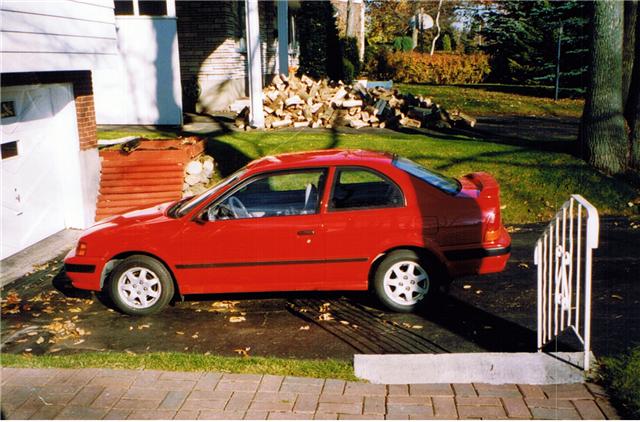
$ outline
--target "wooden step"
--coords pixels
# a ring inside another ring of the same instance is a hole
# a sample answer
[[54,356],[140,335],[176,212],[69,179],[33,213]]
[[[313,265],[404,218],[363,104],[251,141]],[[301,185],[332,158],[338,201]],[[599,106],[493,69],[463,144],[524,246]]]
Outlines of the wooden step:
[[168,201],[173,198],[178,199],[181,197],[182,193],[173,192],[169,193],[161,192],[146,192],[144,193],[132,193],[112,194],[104,195],[100,194],[97,199],[98,201],[109,200],[114,201],[143,199],[163,201],[166,197]]
[[176,185],[145,186],[137,186],[103,187],[100,188],[100,194],[104,195],[113,194],[140,193],[162,192],[171,193],[177,193],[181,192],[182,184]]
[[126,187],[143,187],[147,186],[152,187],[161,186],[165,186],[169,189],[177,188],[182,189],[183,181],[183,177],[167,179],[169,178],[157,178],[135,179],[130,179],[126,177],[114,180],[103,180],[100,185],[102,190],[103,188]]
[[128,206],[133,207],[137,207],[141,208],[160,204],[165,202],[172,201],[179,199],[174,196],[166,196],[165,198],[151,199],[122,199],[118,200],[102,199],[97,202],[97,208],[122,207]]
[[127,168],[164,166],[177,168],[181,168],[185,165],[183,163],[173,160],[164,160],[142,159],[128,160],[106,159],[102,159],[102,167],[122,167]]
[[117,171],[103,172],[100,180],[118,180],[124,177],[128,179],[147,179],[152,178],[158,176],[166,179],[171,178],[176,178],[180,179],[184,178],[184,172],[181,170],[162,170],[158,171],[143,171],[129,172]]

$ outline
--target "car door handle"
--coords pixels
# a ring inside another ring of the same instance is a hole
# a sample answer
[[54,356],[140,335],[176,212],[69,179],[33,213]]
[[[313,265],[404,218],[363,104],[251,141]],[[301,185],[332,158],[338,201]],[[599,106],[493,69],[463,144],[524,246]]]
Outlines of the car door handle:
[[300,236],[308,236],[316,234],[314,230],[301,230],[296,233]]

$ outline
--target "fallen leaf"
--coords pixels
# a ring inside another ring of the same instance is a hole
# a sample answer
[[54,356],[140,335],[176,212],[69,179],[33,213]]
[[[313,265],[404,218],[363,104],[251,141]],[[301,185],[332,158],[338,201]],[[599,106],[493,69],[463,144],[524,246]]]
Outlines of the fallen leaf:
[[33,336],[37,335],[37,332],[30,332],[26,334],[29,336]]
[[25,352],[30,352],[33,350],[31,348],[27,348],[26,350],[25,348]]
[[623,297],[617,294],[612,294],[611,297],[615,299],[622,300],[623,300]]
[[334,319],[330,313],[326,312],[318,316],[318,320],[323,321],[327,321],[332,320]]
[[349,325],[349,322],[344,320],[340,320],[342,321],[338,321],[342,324],[345,325]]
[[476,290],[475,292],[476,294],[480,294],[484,291],[480,290]]
[[179,331],[174,332],[178,335],[184,335],[184,332],[180,331]]
[[41,336],[36,340],[36,344],[41,344],[45,341],[43,337]]
[[141,330],[145,328],[149,328],[150,326],[150,324],[144,324],[140,325],[137,327],[139,331],[140,330]]
[[463,289],[468,290],[469,288],[470,290],[472,286],[468,284],[464,284],[466,285],[463,285]]
[[199,337],[198,334],[195,334],[191,336],[193,339],[197,339]]
[[76,308],[70,308],[68,311],[72,313],[77,313],[82,312],[82,309],[78,307],[74,307]]
[[229,322],[233,323],[242,322],[246,320],[246,318],[242,316],[232,316],[229,318]]
[[306,325],[302,326],[298,329],[301,330],[305,331],[310,329],[310,326],[309,325]]
[[54,353],[58,352],[62,350],[61,348],[53,348],[49,350],[50,353]]
[[526,263],[522,262],[518,264],[518,268],[524,269],[528,269],[529,267],[530,266]]
[[78,345],[84,343],[85,341],[84,339],[80,339],[73,343],[74,345]]
[[330,307],[330,303],[323,303],[319,308],[319,312],[322,313],[326,313],[328,311]]
[[129,331],[131,331],[135,328],[133,326],[129,326]]
[[421,329],[424,327],[421,325],[414,325],[410,328],[417,329]]
[[6,304],[11,305],[20,303],[20,298],[18,294],[14,291],[12,291],[8,293],[5,300]]
[[208,351],[204,353],[204,356],[208,356],[211,355],[211,352]]
[[248,353],[251,349],[251,347],[246,347],[242,349],[234,349],[234,352],[238,353],[240,356],[244,358],[249,357],[249,355]]

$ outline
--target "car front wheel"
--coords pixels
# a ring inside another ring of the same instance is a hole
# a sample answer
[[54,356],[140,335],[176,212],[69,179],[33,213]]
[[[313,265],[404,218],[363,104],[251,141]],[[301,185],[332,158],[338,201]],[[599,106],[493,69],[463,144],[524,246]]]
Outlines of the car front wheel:
[[423,266],[423,262],[415,252],[408,250],[399,250],[391,253],[383,260],[376,270],[374,282],[375,292],[382,303],[391,310],[398,312],[413,312],[425,298],[429,292],[431,281],[428,272]]
[[153,258],[142,255],[133,255],[121,261],[112,273],[108,287],[109,296],[119,310],[130,315],[149,315],[158,312],[166,306],[172,298],[174,293],[174,288],[171,276],[163,264]]

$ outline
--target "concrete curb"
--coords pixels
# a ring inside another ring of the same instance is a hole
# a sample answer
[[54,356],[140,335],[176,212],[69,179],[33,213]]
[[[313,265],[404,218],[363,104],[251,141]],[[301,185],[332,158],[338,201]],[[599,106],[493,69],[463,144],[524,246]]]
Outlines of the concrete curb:
[[380,355],[354,355],[354,368],[356,376],[374,383],[392,384],[435,383],[475,383],[498,384],[531,384],[535,385],[573,383],[581,383],[585,381],[585,374],[581,369],[584,353],[575,353],[480,353],[444,354],[424,354],[402,355],[398,354]]
[[1,261],[0,262],[1,271],[0,280],[0,287],[4,287],[10,284],[27,273],[33,271],[34,267],[45,263],[55,258],[66,251],[72,248],[82,233],[82,230],[70,229],[65,229]]

